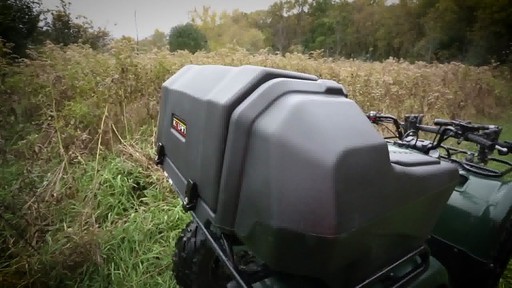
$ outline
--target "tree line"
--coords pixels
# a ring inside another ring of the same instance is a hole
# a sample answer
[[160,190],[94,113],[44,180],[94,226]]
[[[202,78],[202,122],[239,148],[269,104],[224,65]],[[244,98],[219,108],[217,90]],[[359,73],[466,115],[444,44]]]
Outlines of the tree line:
[[[326,57],[339,57],[378,61],[390,58],[404,59],[409,61],[444,62],[456,61],[472,65],[487,65],[493,63],[512,64],[512,0],[316,0],[278,0],[265,10],[247,13],[236,10],[229,12],[218,12],[206,6],[191,12],[189,23],[172,27],[168,33],[156,30],[154,34],[138,42],[141,49],[166,48],[172,50],[187,50],[194,52],[201,50],[216,50],[233,45],[254,52],[263,49],[271,49],[282,54],[290,52],[306,53],[319,51]],[[75,19],[69,14],[69,3],[61,0],[61,7],[53,10],[43,10],[39,0],[0,0],[0,37],[3,42],[4,51],[6,46],[13,54],[23,57],[27,48],[48,41],[64,45],[79,43],[90,45],[94,49],[105,48],[112,39],[109,32],[102,28],[98,28],[85,18]]]
[[401,0],[397,1],[375,0],[279,0],[265,10],[248,13],[238,11],[218,13],[207,7],[192,12],[190,23],[179,27],[191,30],[195,27],[206,37],[207,41],[201,48],[216,49],[231,44],[243,47],[251,51],[267,47],[284,54],[288,52],[299,52],[322,51],[324,56],[354,58],[375,61],[387,59],[391,57],[413,61],[442,62],[456,61],[474,65],[486,65],[492,63],[512,63],[512,0]]
[[95,27],[93,23],[83,16],[73,17],[69,10],[70,3],[63,0],[60,1],[60,6],[53,9],[43,9],[40,0],[0,0],[0,56],[7,58],[27,57],[27,49],[33,47],[40,45],[47,41],[64,46],[80,43],[89,46],[94,49],[101,49],[106,47],[112,39],[110,32],[103,28]]

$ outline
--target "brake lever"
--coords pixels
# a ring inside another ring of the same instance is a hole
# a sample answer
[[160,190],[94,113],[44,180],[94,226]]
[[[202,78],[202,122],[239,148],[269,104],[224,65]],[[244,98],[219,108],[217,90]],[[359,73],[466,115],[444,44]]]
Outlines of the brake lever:
[[509,153],[509,149],[507,148],[502,147],[498,145],[496,145],[495,148],[498,152],[499,155],[504,156],[508,155]]
[[502,156],[505,156],[509,154],[512,154],[512,142],[510,141],[505,141],[501,143],[498,143],[496,146],[497,151],[498,149],[498,154]]

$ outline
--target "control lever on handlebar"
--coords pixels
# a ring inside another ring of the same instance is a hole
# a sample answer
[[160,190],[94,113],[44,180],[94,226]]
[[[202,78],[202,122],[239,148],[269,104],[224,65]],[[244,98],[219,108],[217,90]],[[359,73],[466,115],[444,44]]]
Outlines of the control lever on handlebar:
[[501,147],[500,145],[496,145],[495,148],[497,151],[498,149],[498,154],[504,156],[504,155],[508,155],[509,154],[511,150],[508,148]]
[[508,141],[503,141],[505,142],[498,142],[496,146],[497,151],[498,149],[498,154],[504,156],[510,154],[512,154],[512,142]]
[[396,135],[399,139],[403,138],[403,133],[401,127],[401,123],[394,116],[380,113],[374,111],[370,111],[372,112],[367,113],[367,117],[371,123],[375,124],[386,123],[390,123],[394,125],[396,130],[397,135]]

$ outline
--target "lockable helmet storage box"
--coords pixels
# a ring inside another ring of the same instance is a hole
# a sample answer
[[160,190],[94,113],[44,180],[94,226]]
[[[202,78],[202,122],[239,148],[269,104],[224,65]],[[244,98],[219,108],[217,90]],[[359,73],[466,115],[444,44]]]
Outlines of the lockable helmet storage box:
[[160,163],[180,197],[187,202],[198,200],[192,208],[201,221],[208,221],[226,233],[233,233],[258,257],[275,270],[321,278],[328,283],[344,286],[354,286],[423,245],[458,179],[457,168],[433,158],[400,148],[389,147],[355,102],[347,98],[343,85],[309,75],[253,66],[232,67],[191,65],[185,67],[163,84],[157,138],[159,145]]

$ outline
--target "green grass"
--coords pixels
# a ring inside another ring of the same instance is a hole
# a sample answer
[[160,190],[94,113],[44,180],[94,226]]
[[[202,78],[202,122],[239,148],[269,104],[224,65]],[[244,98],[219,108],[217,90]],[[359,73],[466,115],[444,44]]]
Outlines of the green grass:
[[[162,186],[168,183],[155,175],[149,175],[136,165],[124,158],[120,158],[116,155],[112,155],[105,160],[99,176],[99,182],[94,201],[96,205],[92,214],[98,227],[101,240],[98,244],[98,257],[95,261],[97,265],[85,269],[86,276],[73,281],[73,285],[80,281],[80,285],[100,287],[171,287],[175,286],[173,277],[171,273],[171,257],[175,240],[188,218],[181,210],[181,206],[168,187]],[[76,211],[83,211],[82,203],[87,201],[77,201]]]
[[[49,231],[40,247],[41,258],[26,262],[41,275],[33,275],[35,283],[43,283],[53,286],[65,287],[72,286],[99,287],[176,287],[171,271],[171,258],[174,242],[179,232],[189,218],[182,210],[179,202],[158,170],[153,170],[150,161],[151,153],[150,144],[143,145],[124,145],[122,151],[112,152],[105,151],[100,153],[98,158],[92,157],[83,159],[83,163],[72,165],[67,176],[62,176],[61,188],[55,189],[54,193],[62,193],[72,187],[76,189],[51,211],[54,228]],[[512,287],[512,265],[505,275],[499,287]],[[505,123],[503,139],[512,139],[512,125]],[[18,167],[12,165],[10,178],[21,172]]]
[[[182,210],[180,204],[167,183],[156,170],[148,171],[150,153],[130,145],[123,153],[115,152],[101,152],[98,159],[92,157],[83,159],[83,163],[68,165],[69,172],[59,173],[60,184],[51,187],[51,197],[56,197],[52,206],[39,208],[47,213],[44,224],[36,225],[41,231],[46,230],[44,238],[39,240],[37,247],[39,255],[23,249],[27,254],[24,259],[14,257],[20,266],[6,265],[0,266],[0,281],[18,285],[26,280],[37,286],[64,287],[80,286],[93,287],[174,287],[175,283],[171,271],[171,258],[174,248],[174,242],[180,231],[189,218]],[[18,166],[13,165],[6,178],[13,179],[22,176]],[[19,239],[15,231],[2,230],[6,239]],[[13,221],[16,215],[9,215],[9,221]],[[48,181],[56,174],[48,174]],[[60,171],[57,167],[47,170]]]
[[[11,197],[19,189],[37,189],[34,196],[43,199],[50,205],[38,208],[48,214],[35,227],[46,232],[41,240],[36,237],[29,239],[36,242],[39,255],[32,253],[25,243],[19,243],[16,251],[19,255],[12,254],[10,259],[17,265],[0,265],[0,280],[18,284],[28,280],[35,286],[66,287],[177,287],[171,272],[173,246],[179,231],[190,218],[181,209],[180,203],[159,171],[151,163],[152,152],[149,129],[129,144],[123,143],[114,151],[100,149],[97,156],[92,155],[68,164],[67,169],[58,158],[38,170],[30,170],[33,174],[27,177],[27,168],[12,160],[1,164],[4,172],[0,177],[3,192],[0,196],[2,200],[11,199],[9,203],[14,207],[22,198]],[[17,219],[20,214],[14,213],[3,213],[17,226],[27,226],[23,233],[32,234],[28,225]],[[505,274],[500,287],[512,287],[512,265]],[[504,128],[503,139],[512,139],[512,123],[503,123]],[[12,229],[2,229],[4,238],[15,240],[20,238]],[[22,214],[28,218],[37,219],[28,214]],[[40,183],[47,184],[43,190]],[[22,252],[27,254],[20,259]]]
[[[19,191],[31,192],[24,194],[39,200],[40,206],[31,207],[44,214],[36,217],[28,211],[7,210],[2,212],[14,229],[2,222],[1,236],[7,242],[11,241],[14,249],[5,256],[0,267],[0,281],[15,286],[29,282],[36,287],[177,287],[171,271],[174,242],[183,226],[191,218],[182,211],[180,203],[159,170],[155,168],[151,162],[153,150],[150,141],[152,128],[144,128],[131,142],[119,144],[113,152],[103,148],[82,158],[64,163],[58,157],[44,165],[36,165],[27,168],[10,157],[0,164],[3,172],[0,176],[0,198],[5,206],[16,207],[28,201]],[[503,277],[499,287],[512,287],[512,265]],[[512,139],[512,123],[485,121],[500,124],[504,127],[503,139]],[[28,236],[28,240],[36,246],[39,254],[33,253],[27,244],[20,241],[19,233]],[[40,222],[27,223],[24,219]],[[31,210],[30,204],[24,209]],[[23,227],[19,232],[16,227]]]

